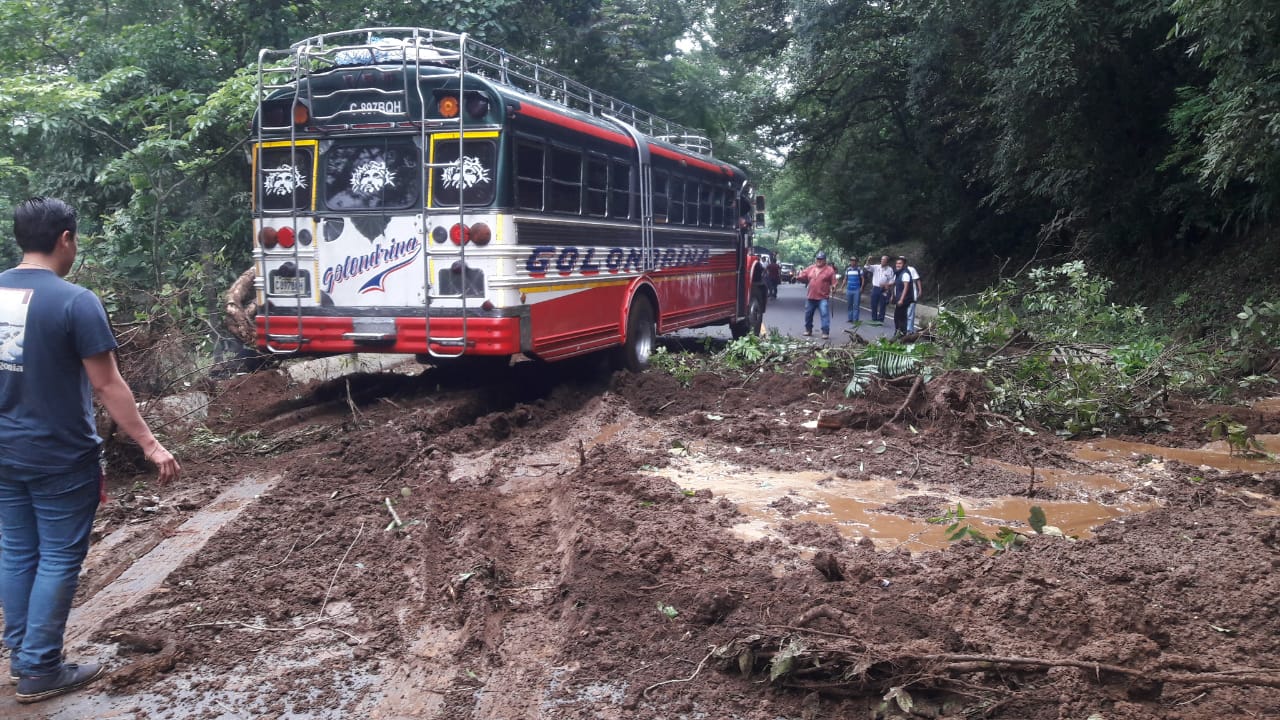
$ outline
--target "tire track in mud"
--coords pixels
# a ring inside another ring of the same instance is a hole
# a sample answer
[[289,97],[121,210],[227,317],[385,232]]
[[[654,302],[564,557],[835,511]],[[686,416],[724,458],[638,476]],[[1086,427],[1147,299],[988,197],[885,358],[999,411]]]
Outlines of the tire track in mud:
[[[342,654],[351,652],[339,636],[307,632],[263,644],[257,655],[240,656],[230,682],[217,679],[225,672],[208,662],[211,641],[255,634],[236,628],[198,640],[184,625],[210,619],[211,605],[235,584],[261,579],[256,570],[289,560],[286,548],[273,549],[280,521],[309,516],[324,478],[310,477],[320,461],[293,463],[294,451],[253,461],[258,468],[278,472],[271,494],[251,475],[217,497],[175,531],[155,522],[156,538],[130,537],[129,541],[150,551],[127,568],[112,568],[113,580],[74,611],[67,647],[89,647],[107,660],[117,652],[113,645],[85,645],[109,621],[112,628],[169,632],[188,645],[191,665],[172,677],[154,676],[134,694],[112,698],[95,689],[46,703],[33,718],[55,711],[58,717],[104,717],[133,709],[164,708],[178,718],[275,711],[282,702],[304,710],[317,676],[331,676],[330,706],[313,705],[302,717],[368,716],[368,707],[380,699],[384,717],[395,717],[391,687],[411,687],[430,696],[421,667],[450,668],[474,641],[472,634],[414,623],[410,613],[402,613],[401,627],[422,638],[409,648],[409,660],[387,674],[343,671]],[[422,449],[441,448],[433,457],[382,447],[361,465],[372,476],[398,481],[397,473],[432,476],[439,482],[458,468],[476,475],[474,458],[489,456],[483,473],[507,461],[502,451],[512,439],[536,433],[604,390],[608,378],[596,368],[570,365],[550,368],[533,364],[487,375],[486,382],[428,370],[420,375],[360,374],[312,385],[303,395],[247,412],[234,432],[268,428],[267,443],[284,439],[313,422],[346,432],[309,435],[340,460],[338,473],[356,461],[363,438],[375,438],[384,422],[400,447],[414,439]],[[332,623],[364,636],[374,618],[360,616],[368,611],[335,596],[329,614],[344,612],[350,616]],[[258,622],[270,599],[260,596],[226,619]],[[406,578],[405,587],[419,587],[425,595],[438,590],[440,577]],[[484,615],[479,634],[502,629],[501,615]],[[431,717],[429,703],[404,717]],[[104,550],[118,543],[113,532],[99,544]],[[532,413],[518,410],[525,404],[551,406]],[[520,512],[504,503],[496,518]],[[192,592],[203,585],[212,586],[212,595]],[[193,484],[185,483],[170,492],[190,492]],[[161,597],[154,592],[162,585],[173,586]],[[349,488],[369,490],[369,479]],[[137,528],[127,526],[116,531],[137,535]],[[352,538],[330,536],[344,547]],[[316,644],[340,650],[316,652]],[[252,465],[237,457],[240,470]],[[221,465],[225,453],[212,456]],[[458,687],[455,677],[445,687]]]
[[[129,610],[161,586],[173,570],[190,557],[199,552],[216,532],[233,520],[262,493],[269,491],[280,479],[279,475],[268,478],[247,477],[224,491],[208,505],[179,526],[164,540],[155,545],[86,601],[73,609],[68,621],[64,646],[70,657],[95,654],[103,661],[114,654],[110,648],[91,643],[89,639],[113,617]],[[107,711],[118,712],[111,704],[81,696],[69,696],[36,708],[23,708],[8,697],[0,699],[0,714],[7,718],[62,717],[107,717]],[[102,541],[94,550],[94,555],[111,552],[117,543]],[[115,531],[123,535],[130,535],[128,527]],[[86,703],[95,707],[91,712]]]
[[[486,562],[483,597],[471,591],[479,582],[462,587],[456,602],[465,605],[463,625],[455,630],[428,620],[413,643],[409,657],[389,675],[382,700],[369,715],[378,720],[407,720],[411,718],[502,718],[510,720],[544,718],[583,699],[563,692],[577,667],[555,665],[568,638],[563,617],[572,607],[564,607],[565,580],[571,576],[576,543],[583,522],[567,489],[590,448],[576,439],[596,434],[612,411],[601,397],[591,397],[577,414],[562,416],[548,426],[534,428],[495,447],[455,460],[455,471],[492,478],[494,499],[491,511],[474,522],[486,526],[461,528],[458,537],[479,537],[477,550]],[[613,718],[609,704],[593,696],[590,717]],[[506,457],[512,446],[530,443],[537,449],[513,462]],[[625,687],[602,692],[620,701]],[[461,657],[471,660],[470,666],[457,662]]]

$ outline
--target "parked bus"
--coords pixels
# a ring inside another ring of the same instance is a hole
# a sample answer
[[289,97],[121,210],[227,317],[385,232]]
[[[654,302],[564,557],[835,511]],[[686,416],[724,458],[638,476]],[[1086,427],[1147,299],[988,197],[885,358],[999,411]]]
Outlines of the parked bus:
[[376,28],[317,35],[283,50],[260,51],[253,151],[253,211],[257,346],[274,353],[410,352],[435,363],[465,356],[508,357],[516,353],[551,361],[613,347],[630,370],[645,368],[658,333],[728,323],[735,336],[758,331],[767,300],[762,269],[751,249],[759,199],[742,171],[713,157],[710,142],[691,131],[463,35],[418,28]]

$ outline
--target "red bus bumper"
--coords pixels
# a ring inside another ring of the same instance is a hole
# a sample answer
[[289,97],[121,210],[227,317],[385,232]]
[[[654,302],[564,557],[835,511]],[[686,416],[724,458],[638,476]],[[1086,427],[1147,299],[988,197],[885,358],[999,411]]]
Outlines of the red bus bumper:
[[[463,337],[463,317],[433,317],[430,321],[430,335],[433,340],[428,347],[426,320],[422,318],[394,318],[394,331],[385,333],[382,337],[370,337],[371,333],[357,331],[355,319],[348,317],[325,317],[280,315],[267,318],[261,315],[256,318],[256,344],[259,349],[286,352],[317,353],[343,353],[364,352],[420,354],[432,351],[448,355],[459,353],[459,346],[446,341]],[[467,318],[465,326],[465,355],[510,355],[522,351],[521,334],[521,317],[501,318]]]

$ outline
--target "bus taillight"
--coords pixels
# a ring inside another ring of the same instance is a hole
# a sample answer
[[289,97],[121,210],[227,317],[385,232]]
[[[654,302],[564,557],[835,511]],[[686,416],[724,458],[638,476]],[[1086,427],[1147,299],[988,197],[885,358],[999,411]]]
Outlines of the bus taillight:
[[482,246],[486,245],[490,242],[492,235],[490,228],[487,224],[482,222],[474,224],[470,228],[469,238],[472,243],[478,246]]
[[470,230],[467,226],[460,224],[454,224],[450,230],[450,240],[456,245],[460,246],[470,240]]
[[449,118],[457,117],[459,112],[459,102],[456,96],[449,95],[445,95],[439,98],[437,107],[442,117]]
[[287,249],[293,247],[295,240],[295,236],[293,230],[287,226],[276,230],[277,240],[280,246],[281,247]]
[[300,102],[295,102],[293,109],[293,120],[295,125],[305,125],[310,118],[309,109],[306,105]]

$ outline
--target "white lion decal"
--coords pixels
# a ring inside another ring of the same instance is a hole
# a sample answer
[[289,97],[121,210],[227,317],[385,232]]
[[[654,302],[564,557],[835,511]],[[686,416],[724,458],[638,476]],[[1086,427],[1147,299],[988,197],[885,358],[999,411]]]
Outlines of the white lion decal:
[[284,164],[277,168],[271,169],[264,169],[264,191],[269,195],[288,196],[297,190],[306,188],[306,178],[299,170],[288,164]]
[[461,171],[456,164],[443,169],[442,180],[445,187],[457,189],[464,188],[470,188],[481,183],[490,183],[489,170],[483,166],[478,158],[469,156],[463,156]]
[[387,187],[394,187],[394,175],[383,160],[372,160],[359,164],[353,172],[350,184],[352,191],[366,195],[376,194]]

